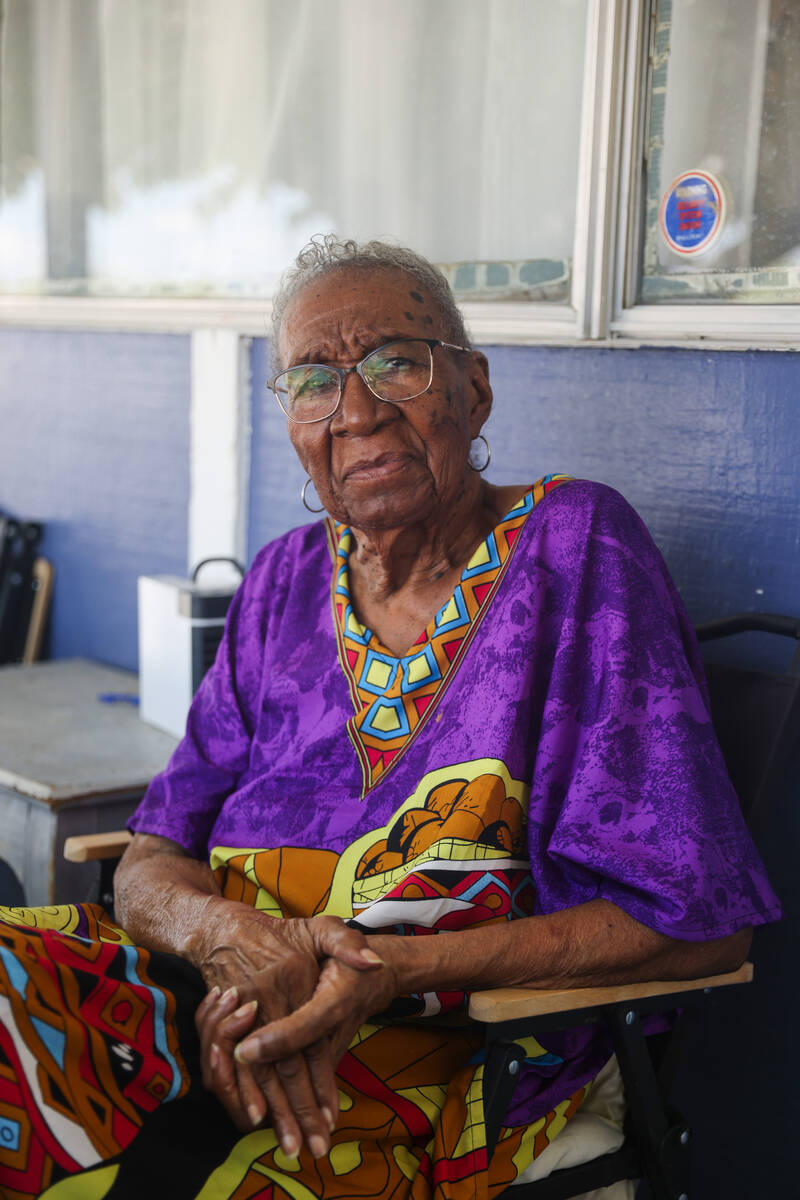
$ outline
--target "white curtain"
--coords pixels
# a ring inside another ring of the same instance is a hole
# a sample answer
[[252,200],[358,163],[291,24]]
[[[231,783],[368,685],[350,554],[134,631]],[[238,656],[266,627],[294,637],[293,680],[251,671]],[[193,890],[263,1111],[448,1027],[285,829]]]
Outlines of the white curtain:
[[[202,291],[263,295],[310,234],[331,229],[354,237],[391,236],[440,261],[569,259],[572,247],[587,0],[208,0],[4,0],[0,113],[0,284],[22,286],[19,274],[43,273],[64,290],[87,286],[113,291]],[[1,250],[16,245],[16,267]]]

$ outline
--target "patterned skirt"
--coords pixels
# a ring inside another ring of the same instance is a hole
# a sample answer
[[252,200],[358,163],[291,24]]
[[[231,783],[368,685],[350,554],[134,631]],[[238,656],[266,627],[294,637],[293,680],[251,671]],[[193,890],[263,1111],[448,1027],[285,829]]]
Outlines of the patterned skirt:
[[[340,1114],[328,1156],[315,1161],[305,1150],[295,1160],[285,1157],[271,1128],[240,1136],[214,1097],[202,1089],[193,1014],[205,991],[199,974],[181,959],[138,949],[98,906],[83,905],[33,909],[0,909],[0,1195],[7,1200],[44,1196],[51,1200],[140,1200],[144,1196],[174,1200],[268,1200],[361,1197],[460,1200],[497,1196],[534,1159],[577,1110],[588,1088],[582,1087],[532,1124],[505,1127],[489,1163],[483,1121],[481,1032],[459,1022],[372,1022],[362,1027],[338,1067]],[[546,1061],[549,1053],[530,1038],[529,1062]]]

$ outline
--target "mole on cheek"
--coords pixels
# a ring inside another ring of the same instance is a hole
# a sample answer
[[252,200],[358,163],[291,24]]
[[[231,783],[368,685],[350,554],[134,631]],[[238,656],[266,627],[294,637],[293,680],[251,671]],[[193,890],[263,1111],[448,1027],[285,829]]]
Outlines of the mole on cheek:
[[420,304],[424,304],[424,300],[422,296],[417,292],[413,290],[409,292],[410,297],[416,302]]
[[404,314],[405,318],[410,322],[415,323],[415,318],[411,312],[405,311]]

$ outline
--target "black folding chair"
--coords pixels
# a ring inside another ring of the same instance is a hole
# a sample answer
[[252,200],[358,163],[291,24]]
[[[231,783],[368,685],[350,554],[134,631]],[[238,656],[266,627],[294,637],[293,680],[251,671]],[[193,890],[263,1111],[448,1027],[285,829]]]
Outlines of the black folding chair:
[[0,859],[0,904],[5,906],[14,907],[24,906],[26,902],[24,890],[18,877],[11,866],[4,859]]
[[[43,529],[41,523],[20,521],[0,512],[0,664],[32,660],[27,655],[31,618],[42,581],[36,569],[36,550],[42,537]],[[41,629],[36,646],[37,655],[41,645]]]
[[[670,1090],[691,1016],[713,988],[741,986],[752,979],[752,964],[746,963],[736,972],[698,980],[556,991],[516,988],[472,993],[470,1012],[486,1028],[485,1117],[490,1153],[511,1100],[524,1050],[514,1039],[599,1021],[607,1027],[620,1067],[627,1103],[625,1139],[620,1149],[578,1166],[553,1171],[547,1178],[510,1187],[504,1195],[519,1200],[563,1200],[626,1179],[647,1179],[653,1200],[687,1200],[691,1133],[684,1118],[669,1102]],[[759,631],[792,638],[798,643],[784,674],[709,663],[707,669],[715,728],[750,829],[757,835],[800,734],[800,619],[754,612],[698,626],[698,639],[705,642],[747,631]],[[645,1038],[641,1018],[651,1012],[668,1012],[684,1009],[672,1034]]]

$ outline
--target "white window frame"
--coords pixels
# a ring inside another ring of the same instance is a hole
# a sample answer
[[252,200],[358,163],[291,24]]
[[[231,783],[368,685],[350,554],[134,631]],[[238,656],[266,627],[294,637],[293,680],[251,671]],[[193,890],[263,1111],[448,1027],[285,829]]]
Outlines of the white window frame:
[[[570,303],[516,302],[467,302],[462,305],[472,336],[478,344],[633,346],[647,344],[730,349],[800,347],[800,305],[631,304],[625,300],[634,293],[639,261],[640,194],[642,142],[650,45],[646,45],[655,0],[589,0],[588,8]],[[129,298],[67,298],[0,295],[0,327],[187,333],[214,329],[231,331],[247,337],[269,335],[270,300]]]
[[630,10],[626,44],[626,65],[616,102],[622,109],[619,155],[619,203],[616,216],[618,246],[613,287],[614,300],[606,333],[611,345],[662,345],[722,349],[800,349],[800,305],[731,304],[635,304],[629,299],[635,294],[640,266],[642,157],[645,132],[649,68],[652,60],[656,0],[616,0],[617,7]]

